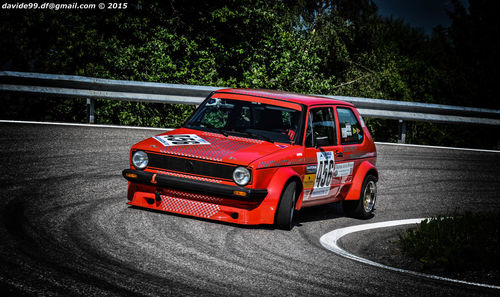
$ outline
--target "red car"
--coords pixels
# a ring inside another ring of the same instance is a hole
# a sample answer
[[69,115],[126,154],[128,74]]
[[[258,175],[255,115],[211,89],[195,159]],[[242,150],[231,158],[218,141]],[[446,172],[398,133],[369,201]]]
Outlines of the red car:
[[305,207],[342,201],[345,212],[363,219],[372,217],[376,198],[376,183],[379,175],[376,166],[376,148],[372,138],[360,115],[352,104],[327,98],[271,91],[239,89],[224,89],[211,93],[181,128],[152,137],[135,144],[130,150],[130,168],[123,171],[123,175],[128,181],[128,199],[130,205],[203,218],[241,224],[273,224],[282,229],[292,229],[295,211]]

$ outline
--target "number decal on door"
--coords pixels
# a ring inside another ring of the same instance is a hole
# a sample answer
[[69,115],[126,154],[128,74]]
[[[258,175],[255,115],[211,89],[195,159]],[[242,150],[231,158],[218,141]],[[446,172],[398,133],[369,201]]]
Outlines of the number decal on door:
[[334,155],[332,151],[327,151],[325,152],[317,152],[317,171],[313,190],[311,196],[312,197],[326,196],[329,192],[334,170],[335,170],[335,166]]

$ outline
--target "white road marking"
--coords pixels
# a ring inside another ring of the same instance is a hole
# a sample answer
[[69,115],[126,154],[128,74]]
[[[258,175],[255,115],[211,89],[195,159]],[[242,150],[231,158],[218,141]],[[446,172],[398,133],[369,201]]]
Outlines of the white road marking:
[[[147,130],[170,131],[175,129],[173,128],[166,128],[144,127],[127,126],[111,125],[92,124],[74,123],[52,122],[23,121],[13,120],[0,120],[0,123],[6,123],[29,124],[56,125],[63,126],[71,126],[90,127],[107,128],[130,129]],[[424,145],[408,144],[396,143],[378,142],[374,142],[377,144],[383,145],[404,146],[421,148],[444,149],[470,151],[485,152],[500,153],[500,150],[475,149],[471,148],[460,148],[452,147],[434,146]]]
[[389,221],[384,222],[360,225],[337,229],[327,233],[320,238],[320,243],[327,249],[339,255],[362,263],[381,268],[408,274],[437,280],[482,287],[494,289],[500,289],[500,286],[471,282],[443,277],[417,272],[393,267],[378,263],[352,254],[339,247],[338,242],[342,237],[351,233],[378,228],[383,228],[402,225],[414,224],[418,224],[426,218],[419,218],[417,219],[413,219]]
[[4,123],[25,124],[34,124],[47,125],[70,126],[86,127],[101,128],[110,128],[127,129],[150,130],[166,131],[170,131],[174,129],[170,128],[145,127],[126,126],[112,125],[92,124],[74,123],[52,122],[46,122],[28,121],[6,120],[0,120],[0,123]]
[[414,147],[421,148],[442,149],[456,150],[469,151],[485,152],[500,153],[500,150],[490,150],[484,149],[464,148],[451,147],[437,146],[423,145],[411,144],[395,143],[379,142],[375,142],[375,144],[387,145],[400,146]]

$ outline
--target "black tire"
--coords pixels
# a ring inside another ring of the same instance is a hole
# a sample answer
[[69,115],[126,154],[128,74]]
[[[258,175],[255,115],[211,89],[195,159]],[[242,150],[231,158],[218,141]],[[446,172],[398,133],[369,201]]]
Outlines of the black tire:
[[374,216],[373,212],[375,208],[377,189],[376,185],[377,179],[374,175],[367,175],[364,180],[363,183],[360,196],[358,200],[351,200],[343,201],[344,212],[350,216],[362,219],[368,219]]
[[277,228],[285,230],[291,230],[294,225],[294,219],[296,196],[297,196],[296,189],[296,181],[291,181],[285,186],[280,198],[279,204],[276,212],[275,219],[275,224]]

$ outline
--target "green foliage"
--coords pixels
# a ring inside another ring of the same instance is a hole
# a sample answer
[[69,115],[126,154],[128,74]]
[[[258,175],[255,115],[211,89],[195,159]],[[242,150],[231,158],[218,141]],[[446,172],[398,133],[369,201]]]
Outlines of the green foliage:
[[415,229],[408,229],[405,235],[400,236],[399,244],[404,252],[419,261],[424,268],[438,268],[450,271],[500,269],[500,251],[497,247],[500,243],[500,216],[496,213],[477,214],[467,213],[462,215],[458,214],[451,216],[439,216],[425,220]]
[[[142,1],[129,4],[128,10],[96,11],[3,10],[0,28],[0,68],[7,70],[80,75],[103,78],[230,87],[263,88],[313,94],[328,94],[498,108],[498,61],[500,49],[500,38],[482,38],[484,31],[494,37],[500,26],[493,1],[470,0],[470,10],[465,10],[459,1],[453,1],[452,26],[448,29],[437,27],[432,36],[426,36],[422,30],[412,28],[401,20],[382,18],[377,13],[377,8],[371,0],[289,1],[242,0],[172,1]],[[190,106],[176,105],[144,104],[104,100],[97,103],[97,122],[104,123],[178,127],[194,108]],[[3,94],[11,108],[0,112],[1,117],[84,121],[84,107],[78,108],[82,101],[50,99],[51,106],[27,95],[16,95],[18,100]],[[441,144],[451,143],[455,129],[417,122],[409,128],[408,141]],[[391,121],[373,119],[368,121],[377,140],[391,141],[397,138],[397,124]],[[473,132],[465,132],[468,138],[459,143],[466,145],[496,146],[495,142],[476,137]],[[23,106],[26,100],[32,102],[32,106]]]
[[133,102],[115,101],[110,102],[106,100],[98,100],[96,106],[96,120],[102,123],[110,124],[119,123],[122,125],[162,127],[169,127],[174,128],[178,127],[191,115],[194,110],[194,106],[190,105],[170,104],[149,104]]
[[224,129],[226,125],[228,116],[228,113],[218,108],[209,108],[205,114],[205,116],[203,120],[203,122],[209,125],[209,127],[213,127],[219,129]]

